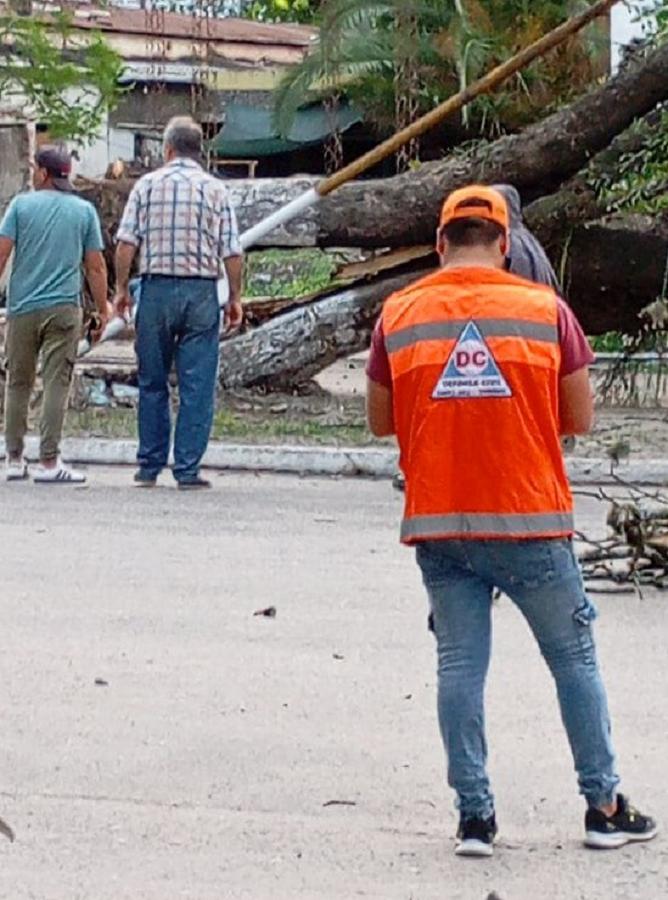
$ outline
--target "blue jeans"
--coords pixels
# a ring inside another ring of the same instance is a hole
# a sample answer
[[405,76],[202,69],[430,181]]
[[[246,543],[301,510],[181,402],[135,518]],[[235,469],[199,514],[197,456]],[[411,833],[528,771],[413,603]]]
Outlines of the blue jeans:
[[219,356],[219,329],[220,315],[215,280],[211,279],[158,276],[143,276],[136,320],[136,347],[138,362],[139,407],[138,411],[139,447],[137,458],[140,468],[149,476],[156,477],[168,463],[171,423],[168,379],[175,362],[179,389],[179,407],[174,438],[174,476],[179,483],[197,479],[200,463],[208,444],[213,418],[216,380]]
[[417,545],[417,559],[429,596],[438,657],[438,711],[440,728],[448,759],[448,782],[456,793],[461,815],[487,817],[494,811],[494,800],[486,770],[487,750],[484,719],[484,688],[491,650],[491,608],[493,588],[498,588],[510,597],[527,620],[555,680],[561,712],[579,779],[580,791],[591,806],[600,807],[613,801],[619,780],[615,770],[606,695],[598,667],[591,624],[597,612],[586,596],[579,567],[569,539],[548,540],[432,541]]

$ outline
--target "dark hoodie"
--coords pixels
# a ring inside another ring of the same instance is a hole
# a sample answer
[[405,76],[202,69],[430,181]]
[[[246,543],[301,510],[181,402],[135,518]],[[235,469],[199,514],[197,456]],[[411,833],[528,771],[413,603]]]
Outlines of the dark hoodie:
[[511,184],[493,185],[494,189],[503,195],[507,203],[509,211],[511,236],[510,240],[509,271],[523,278],[552,287],[561,294],[561,287],[555,272],[543,248],[539,242],[524,224],[522,217],[520,193]]

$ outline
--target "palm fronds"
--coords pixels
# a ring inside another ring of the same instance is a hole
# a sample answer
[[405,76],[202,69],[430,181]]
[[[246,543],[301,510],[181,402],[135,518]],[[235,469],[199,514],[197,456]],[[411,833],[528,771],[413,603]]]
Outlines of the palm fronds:
[[[463,88],[495,65],[578,10],[586,0],[323,0],[320,39],[309,56],[285,74],[274,94],[275,121],[282,134],[287,132],[298,108],[308,102],[345,91],[360,104],[373,121],[385,121],[395,105],[392,92],[401,84],[396,72],[410,60],[418,73],[421,112],[433,101],[428,98],[443,99],[455,90]],[[521,78],[516,79],[502,97],[482,98],[466,112],[487,135],[515,127],[539,115],[545,108],[592,80],[596,74],[595,57],[591,43],[593,30],[570,43],[567,49],[540,61]],[[373,106],[384,96],[390,104],[385,110]],[[379,89],[382,79],[388,80],[387,88]]]

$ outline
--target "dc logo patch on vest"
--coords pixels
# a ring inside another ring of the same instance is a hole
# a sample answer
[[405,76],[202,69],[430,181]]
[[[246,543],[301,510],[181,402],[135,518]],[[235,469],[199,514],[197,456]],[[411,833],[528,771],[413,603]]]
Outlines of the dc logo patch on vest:
[[512,392],[484,338],[474,322],[470,321],[463,329],[440,377],[432,395],[434,399],[508,398],[512,396]]

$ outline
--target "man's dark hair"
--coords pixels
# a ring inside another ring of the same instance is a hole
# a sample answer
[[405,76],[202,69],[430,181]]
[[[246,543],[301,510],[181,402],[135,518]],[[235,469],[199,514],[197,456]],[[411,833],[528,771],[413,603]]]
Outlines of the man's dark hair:
[[[442,227],[440,233],[454,247],[490,246],[501,237],[505,236],[505,231],[500,225],[482,218],[471,217],[453,220]],[[473,198],[459,204],[468,207],[489,207],[487,200]]]

